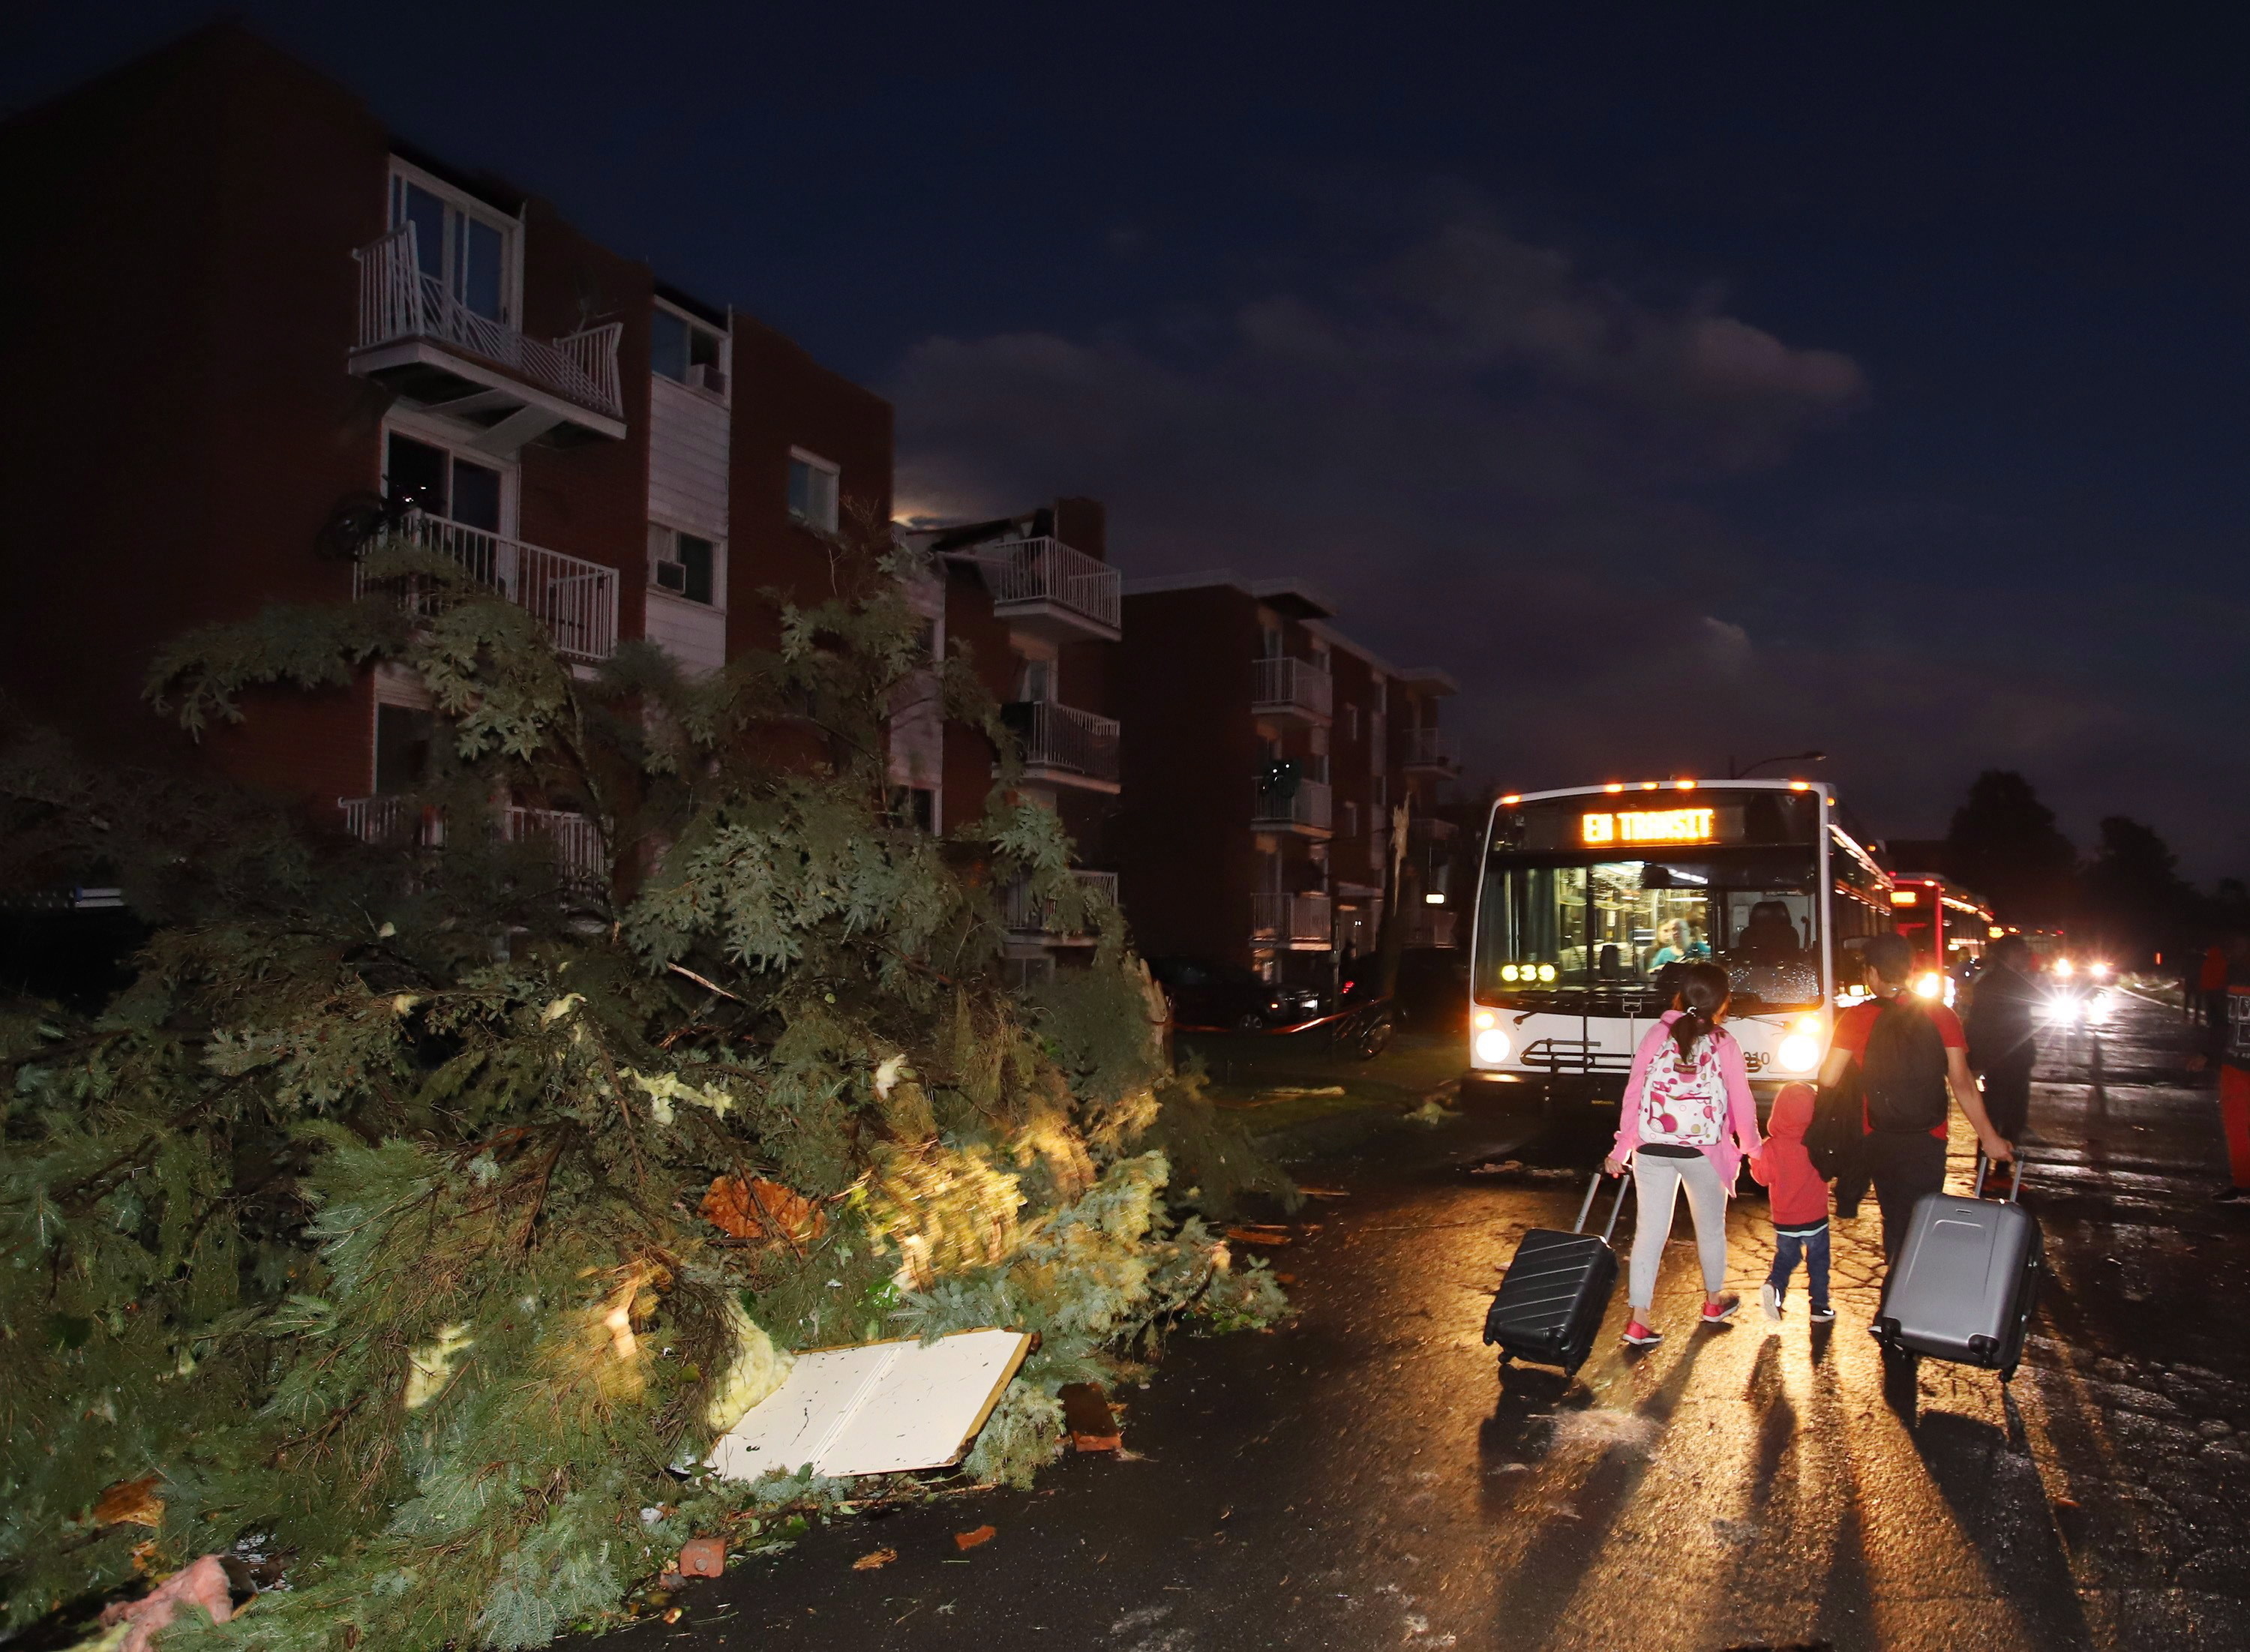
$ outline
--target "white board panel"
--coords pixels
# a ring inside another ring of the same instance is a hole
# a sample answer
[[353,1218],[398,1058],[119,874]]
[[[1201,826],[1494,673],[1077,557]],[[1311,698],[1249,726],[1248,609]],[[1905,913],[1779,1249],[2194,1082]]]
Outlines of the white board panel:
[[1025,1339],[1019,1332],[993,1330],[955,1333],[926,1347],[906,1344],[883,1374],[873,1394],[855,1410],[824,1456],[835,1465],[825,1472],[852,1475],[897,1472],[955,1462],[984,1417],[987,1400],[1011,1376]]
[[708,1462],[728,1478],[752,1479],[778,1469],[793,1472],[810,1463],[819,1475],[839,1477],[946,1466],[960,1457],[1030,1347],[1029,1335],[1003,1329],[955,1332],[926,1346],[908,1339],[799,1354],[783,1387],[749,1412],[714,1447]]

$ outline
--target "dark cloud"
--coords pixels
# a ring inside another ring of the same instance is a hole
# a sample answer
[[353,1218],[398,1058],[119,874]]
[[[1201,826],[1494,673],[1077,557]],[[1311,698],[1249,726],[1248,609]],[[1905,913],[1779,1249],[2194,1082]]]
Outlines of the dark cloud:
[[[1339,596],[1348,628],[1399,662],[1446,665],[1465,687],[1453,712],[1474,774],[1518,785],[1718,771],[1724,762],[1815,747],[1879,832],[1931,834],[1979,767],[2020,766],[2084,816],[2121,809],[2208,821],[2212,835],[2184,845],[2204,862],[2240,848],[2189,781],[2197,754],[2161,715],[2160,675],[2102,669],[2136,623],[2102,593],[2057,584],[1966,600],[1953,576],[1971,561],[1908,524],[1937,512],[1964,540],[1984,528],[1966,507],[1826,501],[1831,527],[1785,543],[1744,498],[1785,486],[1791,459],[1871,405],[1867,375],[1848,354],[1785,341],[1705,295],[1666,306],[1639,298],[1469,211],[1330,286],[1267,292],[1223,313],[1179,313],[1071,337],[1040,331],[928,340],[909,352],[892,383],[900,410],[901,511],[951,518],[1001,510],[1066,490],[1110,501],[1114,554],[1131,575],[1225,565],[1254,575],[1301,574]],[[2178,644],[2177,614],[2138,616],[2149,658]],[[2103,637],[2093,655],[2055,638]]]

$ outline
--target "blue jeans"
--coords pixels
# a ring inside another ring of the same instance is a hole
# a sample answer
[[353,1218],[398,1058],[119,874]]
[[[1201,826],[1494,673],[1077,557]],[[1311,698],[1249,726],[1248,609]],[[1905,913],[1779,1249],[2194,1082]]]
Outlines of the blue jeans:
[[1768,1278],[1777,1293],[1784,1292],[1800,1256],[1805,1263],[1811,1308],[1819,1311],[1828,1305],[1830,1261],[1830,1233],[1825,1222],[1812,1229],[1776,1231],[1776,1256]]

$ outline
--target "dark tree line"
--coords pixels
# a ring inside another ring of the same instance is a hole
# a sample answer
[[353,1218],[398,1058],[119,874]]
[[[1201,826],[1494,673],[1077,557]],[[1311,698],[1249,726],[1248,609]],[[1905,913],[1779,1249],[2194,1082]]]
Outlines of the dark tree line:
[[1991,900],[2003,919],[2023,927],[2061,927],[2110,953],[2120,963],[2146,963],[2160,953],[2171,958],[2231,929],[2250,930],[2250,891],[2240,878],[2221,879],[2212,891],[2199,890],[2179,873],[2178,857],[2154,827],[2120,814],[2102,818],[2093,851],[2082,859],[2030,781],[2013,771],[1987,770],[1978,775],[1951,821],[1943,851],[1944,873]]

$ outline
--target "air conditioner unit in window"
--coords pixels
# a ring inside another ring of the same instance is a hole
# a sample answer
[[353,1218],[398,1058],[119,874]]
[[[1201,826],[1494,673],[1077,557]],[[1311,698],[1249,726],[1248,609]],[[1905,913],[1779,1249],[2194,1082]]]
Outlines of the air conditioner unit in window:
[[656,565],[656,581],[660,589],[684,594],[686,578],[686,568],[679,562],[659,561]]
[[715,364],[706,363],[699,366],[695,370],[701,388],[712,393],[722,396],[726,393],[727,379],[725,372]]

